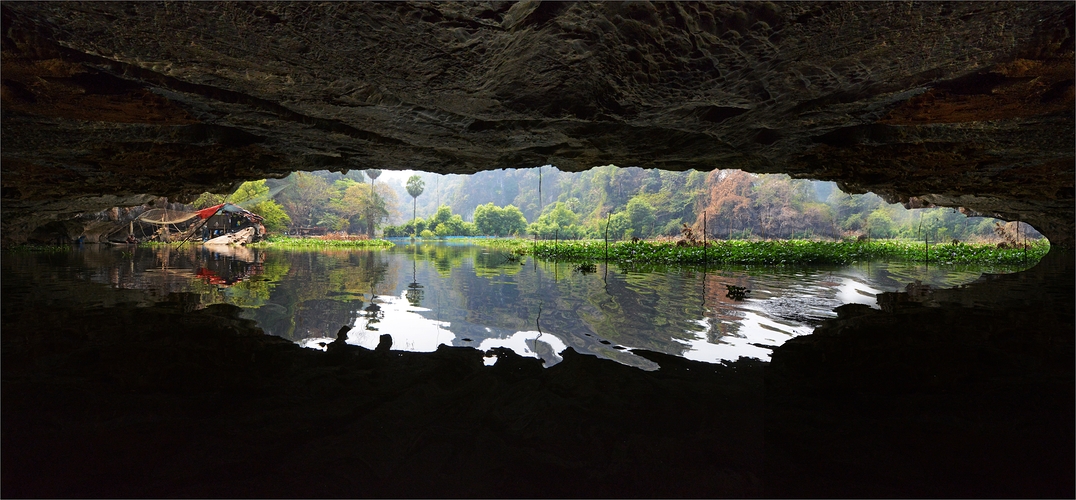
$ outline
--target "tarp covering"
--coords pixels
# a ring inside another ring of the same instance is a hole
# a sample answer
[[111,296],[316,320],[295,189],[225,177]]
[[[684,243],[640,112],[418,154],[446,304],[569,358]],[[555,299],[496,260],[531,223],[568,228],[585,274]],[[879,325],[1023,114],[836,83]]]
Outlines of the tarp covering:
[[161,209],[156,209],[148,210],[139,217],[139,220],[150,223],[162,225],[182,223],[194,218],[207,219],[221,212],[225,212],[239,214],[254,223],[259,223],[263,221],[262,217],[234,204],[224,203],[197,211],[191,212],[184,212]]
[[216,214],[220,209],[227,204],[221,204],[214,206],[210,207],[197,211],[198,216],[202,219],[206,219]]

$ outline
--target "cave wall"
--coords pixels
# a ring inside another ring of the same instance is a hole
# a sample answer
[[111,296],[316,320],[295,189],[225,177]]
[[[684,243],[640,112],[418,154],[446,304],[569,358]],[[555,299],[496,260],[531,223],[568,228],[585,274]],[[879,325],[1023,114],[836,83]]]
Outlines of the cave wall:
[[836,181],[849,192],[871,191],[912,206],[949,206],[1031,224],[1057,245],[1072,247],[1074,230],[1074,6],[1065,2],[925,2],[570,3],[525,1],[514,3],[203,3],[23,2],[3,4],[0,182],[3,244],[23,241],[38,226],[115,206],[142,204],[158,195],[184,201],[205,190],[225,190],[243,180],[282,176],[297,169],[414,169],[450,174],[550,164],[571,172],[609,163],[674,170],[732,168]]

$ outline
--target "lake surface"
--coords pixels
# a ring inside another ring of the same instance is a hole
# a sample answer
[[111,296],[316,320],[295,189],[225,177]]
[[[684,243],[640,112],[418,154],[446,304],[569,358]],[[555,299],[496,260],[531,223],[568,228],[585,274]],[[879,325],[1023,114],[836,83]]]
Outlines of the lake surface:
[[[547,367],[557,363],[565,347],[650,371],[658,365],[632,353],[632,349],[646,349],[707,362],[732,361],[744,356],[768,361],[771,349],[796,336],[810,333],[821,320],[835,317],[834,307],[855,302],[876,307],[876,293],[901,290],[917,280],[936,288],[956,287],[978,279],[982,273],[1018,272],[1018,267],[941,267],[902,263],[871,262],[846,266],[776,267],[751,266],[634,268],[600,262],[593,271],[572,263],[541,261],[463,242],[412,243],[400,240],[395,247],[383,250],[282,251],[239,248],[215,251],[199,246],[172,248],[135,248],[89,245],[66,252],[38,253],[8,252],[2,258],[3,314],[12,314],[26,301],[66,308],[94,308],[129,302],[149,306],[176,293],[194,294],[198,307],[221,302],[238,306],[268,334],[282,336],[308,348],[323,349],[343,326],[351,327],[348,343],[375,348],[381,334],[391,334],[395,350],[433,352],[440,344],[478,348],[508,347],[520,355],[542,358]],[[729,285],[751,290],[741,299],[729,293]]]

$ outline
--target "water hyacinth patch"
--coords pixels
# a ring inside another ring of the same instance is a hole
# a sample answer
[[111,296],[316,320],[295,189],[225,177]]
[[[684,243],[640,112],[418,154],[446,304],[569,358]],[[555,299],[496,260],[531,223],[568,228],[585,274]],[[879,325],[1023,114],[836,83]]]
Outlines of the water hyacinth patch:
[[[701,246],[677,246],[671,243],[645,242],[615,242],[608,245],[608,261],[622,263],[649,264],[738,264],[761,265],[842,264],[876,260],[918,262],[944,265],[967,264],[997,264],[1014,265],[1036,262],[1049,251],[1049,244],[1044,241],[1029,244],[1025,252],[1024,248],[998,248],[993,245],[945,244],[927,246],[920,242],[890,240],[866,242],[831,242],[804,240],[762,241],[735,241],[708,242],[706,249]],[[543,259],[570,261],[602,261],[606,259],[606,245],[602,240],[559,242],[518,240],[514,247],[505,244],[504,248],[514,248]]]
[[51,245],[29,244],[23,244],[4,249],[5,252],[18,253],[57,253],[70,251],[72,247],[65,245]]
[[383,248],[395,246],[392,242],[381,239],[342,239],[308,238],[271,237],[263,241],[246,245],[251,248],[298,249],[327,249],[350,248]]

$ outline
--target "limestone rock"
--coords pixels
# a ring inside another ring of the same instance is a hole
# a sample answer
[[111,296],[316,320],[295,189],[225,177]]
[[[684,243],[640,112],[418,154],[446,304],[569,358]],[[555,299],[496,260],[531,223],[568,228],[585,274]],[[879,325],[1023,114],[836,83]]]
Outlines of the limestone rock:
[[1031,223],[1056,244],[1072,245],[1074,229],[1073,5],[1062,2],[926,2],[569,3],[528,1],[516,3],[146,3],[76,2],[7,3],[2,8],[2,194],[4,243],[23,239],[34,226],[94,207],[133,204],[150,195],[182,200],[205,190],[224,190],[243,180],[280,176],[297,169],[415,169],[449,174],[550,164],[572,171],[610,163],[672,170],[734,168],[838,181],[844,190],[873,192],[908,203],[918,200]]

